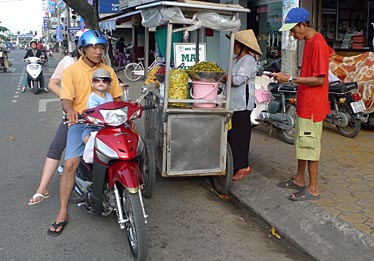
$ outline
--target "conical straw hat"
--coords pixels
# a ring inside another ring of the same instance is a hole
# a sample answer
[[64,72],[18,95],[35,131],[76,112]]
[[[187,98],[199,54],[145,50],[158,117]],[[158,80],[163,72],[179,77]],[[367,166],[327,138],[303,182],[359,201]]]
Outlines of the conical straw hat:
[[235,40],[243,44],[249,48],[257,54],[262,55],[262,52],[260,48],[256,37],[252,29],[248,29],[250,30],[243,30],[235,33]]

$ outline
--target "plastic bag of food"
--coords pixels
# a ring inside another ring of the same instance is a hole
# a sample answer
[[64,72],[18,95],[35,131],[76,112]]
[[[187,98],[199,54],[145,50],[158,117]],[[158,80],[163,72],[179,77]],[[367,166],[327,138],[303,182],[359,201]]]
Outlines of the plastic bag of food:
[[[169,99],[187,99],[188,91],[188,74],[185,70],[181,69],[175,69],[170,71],[169,80],[169,89],[168,93]],[[186,107],[188,105],[184,103],[169,103],[170,106],[182,107]]]

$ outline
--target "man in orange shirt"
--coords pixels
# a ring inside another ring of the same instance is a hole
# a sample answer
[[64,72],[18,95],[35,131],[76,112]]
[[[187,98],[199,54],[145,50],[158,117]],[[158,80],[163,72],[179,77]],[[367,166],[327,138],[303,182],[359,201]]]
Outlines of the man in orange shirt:
[[[288,12],[283,25],[279,31],[290,31],[291,36],[300,41],[305,39],[305,44],[301,69],[300,76],[296,77],[282,72],[274,74],[274,78],[279,82],[291,82],[298,84],[297,103],[297,117],[295,142],[296,152],[296,157],[298,160],[298,166],[297,175],[288,181],[278,183],[279,187],[295,189],[300,191],[291,194],[289,198],[294,201],[311,200],[320,198],[320,192],[318,186],[318,168],[320,156],[323,121],[330,110],[328,95],[328,78],[329,58],[333,54],[333,50],[327,44],[323,36],[310,26],[309,17],[309,12],[303,8],[293,8]],[[305,176],[305,170],[308,165],[309,185],[306,187]]]
[[62,78],[60,96],[62,107],[65,112],[70,125],[67,136],[65,158],[63,174],[60,179],[60,207],[55,221],[50,227],[47,233],[51,236],[60,236],[68,222],[68,200],[74,186],[74,180],[76,171],[84,151],[85,145],[82,140],[82,135],[84,128],[84,124],[76,124],[78,121],[78,113],[82,113],[83,110],[87,108],[87,104],[88,98],[92,91],[91,86],[92,76],[95,70],[99,68],[103,68],[110,72],[113,82],[109,91],[112,95],[113,99],[119,101],[122,94],[119,84],[118,78],[112,68],[102,63],[102,57],[107,44],[107,40],[99,31],[93,30],[88,30],[81,35],[78,42],[78,48],[83,54],[78,61],[64,70]]

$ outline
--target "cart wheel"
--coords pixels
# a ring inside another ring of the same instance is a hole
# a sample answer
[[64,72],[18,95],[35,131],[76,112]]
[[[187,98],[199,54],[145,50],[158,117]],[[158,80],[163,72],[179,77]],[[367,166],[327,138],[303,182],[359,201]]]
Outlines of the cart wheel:
[[142,172],[144,183],[144,187],[142,191],[143,196],[149,199],[152,195],[155,183],[156,177],[156,170],[155,155],[155,151],[153,142],[150,140],[146,139],[145,142],[145,153],[142,166]]
[[214,188],[218,193],[223,194],[228,194],[231,188],[232,183],[233,171],[233,158],[231,148],[229,144],[227,142],[226,162],[226,175],[220,176],[213,176],[212,179],[212,183]]

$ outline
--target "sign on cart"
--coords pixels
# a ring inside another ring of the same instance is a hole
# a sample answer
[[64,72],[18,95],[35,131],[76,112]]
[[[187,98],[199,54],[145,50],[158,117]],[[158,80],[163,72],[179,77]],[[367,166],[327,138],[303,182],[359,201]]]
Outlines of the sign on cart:
[[[183,69],[187,69],[191,66],[195,65],[197,61],[196,52],[196,44],[192,43],[174,43],[174,66],[177,67],[183,63]],[[199,61],[206,61],[206,47],[205,43],[201,43],[200,45],[199,43]]]

